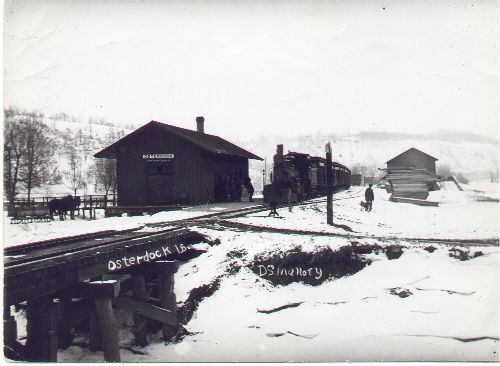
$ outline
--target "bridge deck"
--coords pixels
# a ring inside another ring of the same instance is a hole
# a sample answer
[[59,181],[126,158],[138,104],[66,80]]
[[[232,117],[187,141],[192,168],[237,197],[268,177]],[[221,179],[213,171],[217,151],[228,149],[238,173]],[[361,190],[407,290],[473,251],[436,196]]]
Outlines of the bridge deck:
[[[122,258],[144,256],[146,252],[158,252],[163,259],[167,259],[166,254],[171,253],[175,254],[177,250],[176,245],[194,240],[200,237],[197,233],[184,229],[176,229],[147,235],[134,233],[118,235],[106,240],[96,242],[91,240],[86,242],[70,244],[68,250],[63,253],[56,250],[54,255],[50,255],[50,249],[45,248],[38,251],[39,257],[34,260],[35,252],[29,255],[29,261],[22,261],[23,256],[18,256],[6,258],[4,273],[5,294],[7,303],[13,304],[59,291],[95,277],[110,272],[113,268],[110,263]],[[129,262],[128,268],[138,264]]]

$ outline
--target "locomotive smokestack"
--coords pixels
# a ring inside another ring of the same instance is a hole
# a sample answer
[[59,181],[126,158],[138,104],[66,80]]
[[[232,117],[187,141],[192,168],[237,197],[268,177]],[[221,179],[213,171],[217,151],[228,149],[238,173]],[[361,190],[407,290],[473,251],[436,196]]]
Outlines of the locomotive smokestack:
[[283,144],[278,144],[276,153],[273,158],[274,166],[275,168],[273,169],[276,169],[276,167],[283,163],[284,159],[283,150]]
[[198,116],[200,117],[196,117],[197,127],[197,132],[204,133],[204,117],[202,116]]
[[277,147],[277,155],[282,156],[283,156],[283,144],[278,144]]

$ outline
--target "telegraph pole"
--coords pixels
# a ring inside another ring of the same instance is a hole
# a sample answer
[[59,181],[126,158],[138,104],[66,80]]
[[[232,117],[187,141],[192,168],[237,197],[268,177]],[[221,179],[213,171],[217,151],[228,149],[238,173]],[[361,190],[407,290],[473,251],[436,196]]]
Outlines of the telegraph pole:
[[333,222],[333,192],[332,157],[331,145],[329,141],[325,146],[326,158],[326,175],[327,187],[326,191],[327,195],[327,224],[332,226]]
[[267,158],[265,158],[264,161],[264,168],[262,172],[262,184],[263,190],[266,182],[267,168]]

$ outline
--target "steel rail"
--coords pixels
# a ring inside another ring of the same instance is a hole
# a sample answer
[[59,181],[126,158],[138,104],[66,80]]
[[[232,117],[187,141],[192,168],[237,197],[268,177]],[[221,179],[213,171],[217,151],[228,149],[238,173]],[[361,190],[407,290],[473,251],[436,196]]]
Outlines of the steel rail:
[[[104,246],[122,241],[148,237],[160,233],[164,233],[184,227],[194,225],[205,220],[232,218],[269,210],[269,206],[264,204],[220,212],[211,213],[189,218],[171,221],[158,222],[121,230],[108,230],[72,236],[51,239],[12,246],[4,249],[4,266],[7,267],[33,261],[65,255],[92,248],[97,249]],[[322,203],[323,199],[314,198],[304,202],[293,203],[292,206],[301,206]],[[357,196],[359,191],[346,197],[339,197],[333,200],[340,200],[352,198]],[[161,228],[169,225],[169,228],[148,233],[147,229],[152,228]],[[277,206],[280,208],[288,207],[288,204]],[[140,232],[142,229],[147,231]]]

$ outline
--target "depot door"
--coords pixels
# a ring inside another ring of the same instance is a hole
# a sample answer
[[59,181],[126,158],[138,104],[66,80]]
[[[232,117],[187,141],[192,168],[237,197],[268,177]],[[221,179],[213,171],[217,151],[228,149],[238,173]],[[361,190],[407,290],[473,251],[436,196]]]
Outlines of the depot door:
[[148,164],[147,169],[147,190],[148,204],[153,205],[162,205],[174,203],[174,175],[172,163],[163,163],[159,164]]

